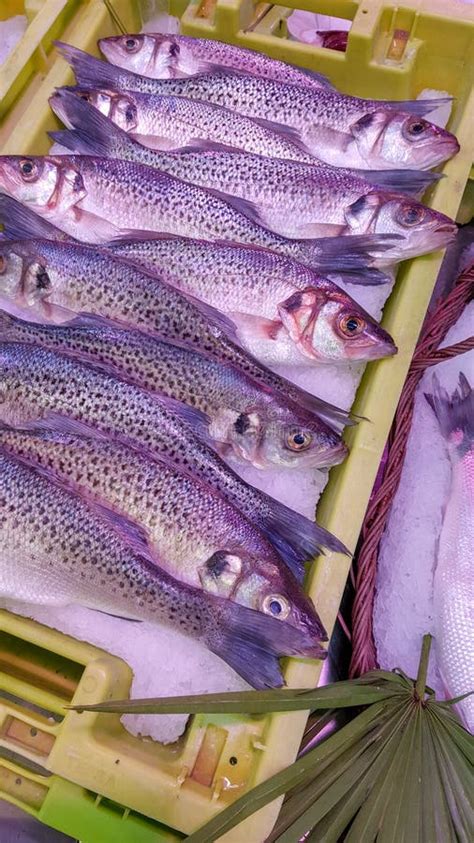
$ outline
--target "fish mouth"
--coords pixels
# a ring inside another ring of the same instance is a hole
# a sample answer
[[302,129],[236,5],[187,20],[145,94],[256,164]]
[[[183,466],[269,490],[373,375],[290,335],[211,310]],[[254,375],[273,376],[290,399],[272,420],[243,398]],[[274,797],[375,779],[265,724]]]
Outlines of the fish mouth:
[[378,339],[375,344],[367,349],[367,353],[364,359],[373,360],[385,358],[393,356],[398,353],[398,348],[391,338],[382,340]]
[[346,444],[342,440],[338,444],[321,451],[319,454],[315,455],[311,463],[312,467],[317,468],[324,468],[333,466],[341,463],[345,460],[349,453],[349,450]]

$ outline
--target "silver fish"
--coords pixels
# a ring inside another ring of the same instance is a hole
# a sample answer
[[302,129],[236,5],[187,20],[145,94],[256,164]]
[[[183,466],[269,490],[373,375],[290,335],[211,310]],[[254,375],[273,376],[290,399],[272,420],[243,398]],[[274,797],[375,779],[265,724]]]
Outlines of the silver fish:
[[147,553],[145,545],[136,541],[134,526],[127,520],[103,508],[97,508],[0,449],[0,591],[4,597],[55,606],[77,603],[106,612],[168,625],[205,643],[208,648],[226,661],[251,684],[259,688],[279,686],[282,680],[277,658],[285,654],[324,657],[324,651],[314,635],[261,613],[192,587],[175,579],[160,567],[156,557]]
[[121,93],[105,90],[94,90],[77,87],[60,88],[49,100],[57,114],[60,107],[60,95],[63,90],[70,91],[96,108],[134,138],[148,147],[158,149],[175,149],[194,145],[199,147],[203,142],[208,141],[276,158],[306,161],[316,166],[321,164],[302,146],[297,134],[288,127],[282,127],[278,132],[262,126],[255,121],[228,109],[205,102],[178,97],[157,96],[135,92]]
[[311,90],[266,79],[226,72],[181,79],[151,79],[100,61],[73,47],[58,42],[59,50],[73,68],[79,86],[111,89],[119,92],[130,91],[177,96],[206,101],[233,109],[274,129],[284,124],[297,131],[301,142],[308,151],[329,164],[360,169],[391,169],[398,167],[428,169],[450,158],[459,151],[459,143],[453,134],[427,121],[423,118],[445,102],[451,102],[451,98],[407,101],[381,101],[347,96],[325,89]]
[[265,367],[236,344],[232,339],[233,327],[227,318],[205,304],[191,299],[178,290],[170,272],[164,278],[106,252],[80,243],[34,239],[0,243],[0,292],[10,311],[12,304],[31,320],[46,322],[68,322],[75,313],[95,314],[116,321],[129,328],[137,328],[165,340],[192,348],[222,363],[230,363],[265,388],[285,396],[290,405],[295,402],[323,418],[336,428],[351,422],[348,413],[306,392]]
[[216,192],[204,189],[147,166],[119,160],[92,156],[60,156],[0,156],[0,190],[25,204],[70,235],[84,241],[99,243],[137,231],[162,232],[211,240],[229,240],[263,246],[300,259],[322,270],[348,271],[369,278],[381,276],[379,272],[366,266],[373,256],[378,257],[394,242],[388,235],[364,235],[360,237],[292,240],[280,236],[261,226],[255,207],[239,197],[222,196]]
[[162,397],[154,396],[112,376],[40,347],[8,342],[0,344],[0,387],[3,400],[0,406],[0,420],[10,426],[24,428],[29,425],[37,428],[39,423],[63,432],[88,433],[90,428],[125,444],[137,447],[148,456],[163,461],[205,483],[236,507],[264,532],[279,550],[285,561],[301,577],[303,559],[310,558],[321,544],[342,551],[345,547],[328,532],[298,515],[242,481],[215,453],[193,434],[191,429],[176,412],[176,404]]
[[285,621],[320,640],[325,640],[325,632],[310,600],[303,592],[272,546],[242,514],[202,484],[162,463],[151,461],[136,451],[104,438],[87,438],[48,432],[29,432],[0,427],[0,449],[47,472],[73,491],[131,520],[143,529],[143,540],[159,561],[159,565],[177,580]]
[[206,416],[197,423],[223,457],[231,455],[262,469],[277,466],[281,468],[317,468],[337,464],[347,456],[347,448],[335,432],[307,411],[280,398],[277,393],[263,390],[253,381],[231,365],[224,365],[191,350],[158,340],[141,332],[121,330],[96,317],[78,318],[64,325],[41,325],[24,321],[0,310],[0,339],[4,341],[37,344],[98,367],[150,392],[165,395],[197,409]]
[[457,233],[456,223],[446,216],[402,195],[369,185],[364,181],[338,169],[317,168],[291,161],[275,160],[247,153],[204,150],[173,152],[151,150],[134,140],[91,105],[68,91],[56,94],[62,106],[56,111],[77,129],[53,132],[53,137],[74,152],[117,158],[145,164],[202,187],[217,189],[223,193],[244,198],[252,203],[265,226],[283,236],[293,238],[369,234],[398,234],[401,238],[379,258],[378,264],[385,265],[429,252],[447,245]]
[[113,64],[153,78],[179,78],[202,73],[215,72],[223,68],[229,68],[282,83],[290,83],[313,89],[332,87],[328,79],[321,74],[300,68],[253,50],[211,39],[159,33],[148,33],[144,34],[129,34],[99,39],[98,46],[105,57]]
[[[460,372],[458,389],[450,396],[435,379],[433,395],[425,395],[438,419],[441,431],[446,440],[452,471],[450,491],[446,505],[439,542],[433,594],[435,643],[439,668],[447,693],[451,698],[472,692],[474,672],[473,602],[474,516],[474,392],[465,375]],[[470,732],[474,732],[474,697],[470,695],[458,703],[457,707],[466,726]]]

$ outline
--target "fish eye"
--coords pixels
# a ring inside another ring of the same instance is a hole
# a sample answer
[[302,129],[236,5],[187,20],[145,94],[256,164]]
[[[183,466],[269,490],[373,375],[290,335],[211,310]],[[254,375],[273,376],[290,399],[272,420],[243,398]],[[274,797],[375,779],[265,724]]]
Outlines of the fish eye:
[[135,115],[136,109],[132,106],[130,105],[126,108],[125,113],[125,117],[128,123],[129,122],[133,122],[135,119]]
[[44,268],[40,267],[36,273],[36,288],[39,290],[43,290],[47,289],[51,286],[51,282],[48,274]]
[[419,118],[415,118],[408,121],[404,128],[404,133],[408,140],[418,138],[423,135],[430,126],[428,122],[424,120]]
[[180,51],[180,47],[179,46],[176,42],[172,42],[169,47],[169,54],[171,57],[175,57],[179,55]]
[[425,210],[423,206],[419,205],[404,205],[398,210],[397,219],[402,225],[411,226],[418,224],[425,218]]
[[127,52],[131,53],[136,52],[140,48],[142,39],[138,37],[133,37],[129,36],[124,39],[124,45]]
[[302,451],[308,448],[312,441],[312,437],[310,433],[297,430],[299,431],[293,431],[288,435],[287,440],[287,444],[290,449],[297,452]]
[[19,164],[19,169],[24,181],[30,181],[34,180],[37,176],[37,164],[31,159],[22,159]]
[[80,92],[79,95],[80,98],[88,102],[92,101],[91,100],[89,93],[85,92]]
[[366,323],[364,319],[358,316],[351,314],[347,315],[343,315],[339,321],[338,326],[341,333],[346,337],[353,337],[358,335],[366,328]]
[[283,620],[287,618],[290,612],[290,605],[288,600],[283,595],[275,594],[270,594],[264,598],[262,606],[264,612],[276,618]]

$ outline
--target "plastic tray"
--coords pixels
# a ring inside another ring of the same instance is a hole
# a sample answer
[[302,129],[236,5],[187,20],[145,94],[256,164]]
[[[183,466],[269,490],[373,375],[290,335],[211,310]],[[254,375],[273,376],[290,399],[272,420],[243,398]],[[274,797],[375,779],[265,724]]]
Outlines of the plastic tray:
[[[63,706],[72,699],[84,703],[128,695],[132,673],[123,661],[29,621],[4,613],[0,615],[4,643],[1,656],[0,695],[7,696],[1,708],[0,735],[0,793],[47,823],[88,843],[135,843],[178,839],[202,824],[242,792],[293,761],[306,723],[306,713],[277,714],[267,717],[194,716],[182,740],[169,747],[129,736],[115,716],[66,713]],[[429,205],[456,217],[468,179],[474,152],[472,68],[473,24],[467,19],[472,9],[459,2],[406,0],[403,9],[381,1],[296,2],[289,5],[354,19],[345,54],[288,41],[285,36],[288,7],[267,7],[239,0],[220,0],[206,6],[212,17],[199,17],[196,3],[183,12],[182,32],[232,41],[326,73],[341,90],[365,96],[407,99],[426,87],[449,91],[457,97],[450,126],[461,142],[461,153],[442,168],[447,177],[430,192]],[[354,549],[394,412],[442,260],[441,252],[404,263],[384,312],[383,325],[392,334],[400,350],[397,357],[369,364],[357,394],[354,411],[370,419],[346,431],[351,454],[344,464],[331,470],[329,482],[318,507],[318,520]],[[54,87],[72,81],[66,62],[51,55],[48,75],[35,74],[10,107],[0,134],[1,152],[45,152],[49,146],[44,132],[57,125],[46,101]],[[316,560],[306,584],[329,631],[334,627],[350,564],[347,558],[333,554]],[[62,38],[94,53],[96,38],[115,32],[113,24],[100,0],[83,1],[63,29]],[[277,801],[225,836],[227,841],[260,843],[268,835],[280,808]],[[289,660],[285,674],[288,685],[310,686],[318,680],[320,664]],[[139,28],[138,8],[125,0],[115,0],[114,6],[128,28]],[[408,31],[407,47],[397,61],[385,62],[396,29]],[[58,724],[34,709],[32,705],[64,717]],[[463,220],[472,213],[472,191],[463,203]],[[170,12],[181,15],[186,4],[171,0]]]

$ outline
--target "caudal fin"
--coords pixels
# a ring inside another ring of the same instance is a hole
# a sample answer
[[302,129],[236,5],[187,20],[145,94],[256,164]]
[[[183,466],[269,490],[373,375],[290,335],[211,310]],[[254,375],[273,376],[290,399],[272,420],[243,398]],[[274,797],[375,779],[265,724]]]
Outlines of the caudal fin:
[[13,198],[4,194],[0,194],[0,221],[4,228],[4,232],[8,238],[13,240],[26,239],[73,240],[67,234],[56,227]]
[[453,439],[454,443],[461,449],[469,448],[474,439],[474,391],[464,373],[460,372],[459,377],[459,386],[451,395],[442,387],[437,377],[433,376],[433,394],[425,393],[425,397],[437,417],[442,433],[447,440]]
[[443,174],[426,171],[405,169],[396,169],[392,170],[352,170],[353,174],[376,186],[386,187],[390,190],[419,198],[429,186],[444,177]]
[[91,88],[105,88],[118,91],[147,91],[153,93],[157,92],[154,83],[158,80],[152,80],[101,60],[71,45],[56,40],[55,45],[59,53],[71,65],[77,81],[80,86]]
[[225,661],[246,681],[256,689],[281,687],[284,683],[278,659],[285,656],[295,656],[322,659],[326,658],[326,651],[321,644],[326,637],[315,640],[315,636],[286,623],[232,602],[223,613],[219,625],[205,639],[209,649]]
[[[288,250],[293,256],[324,274],[330,271],[342,273],[357,270],[356,274],[362,279],[367,275],[372,275],[372,264],[384,256],[385,252],[395,246],[397,242],[403,238],[395,234],[367,234],[350,236],[346,235],[325,238],[290,241],[291,245]],[[376,275],[382,275],[378,283],[383,283],[384,275],[375,270]],[[362,280],[358,283],[366,283]]]
[[277,550],[285,563],[300,582],[304,579],[305,569],[305,563],[313,559],[326,549],[351,556],[350,552],[341,541],[324,528],[302,515],[292,510],[280,502],[259,491],[262,501],[262,505],[256,518],[259,526]]

